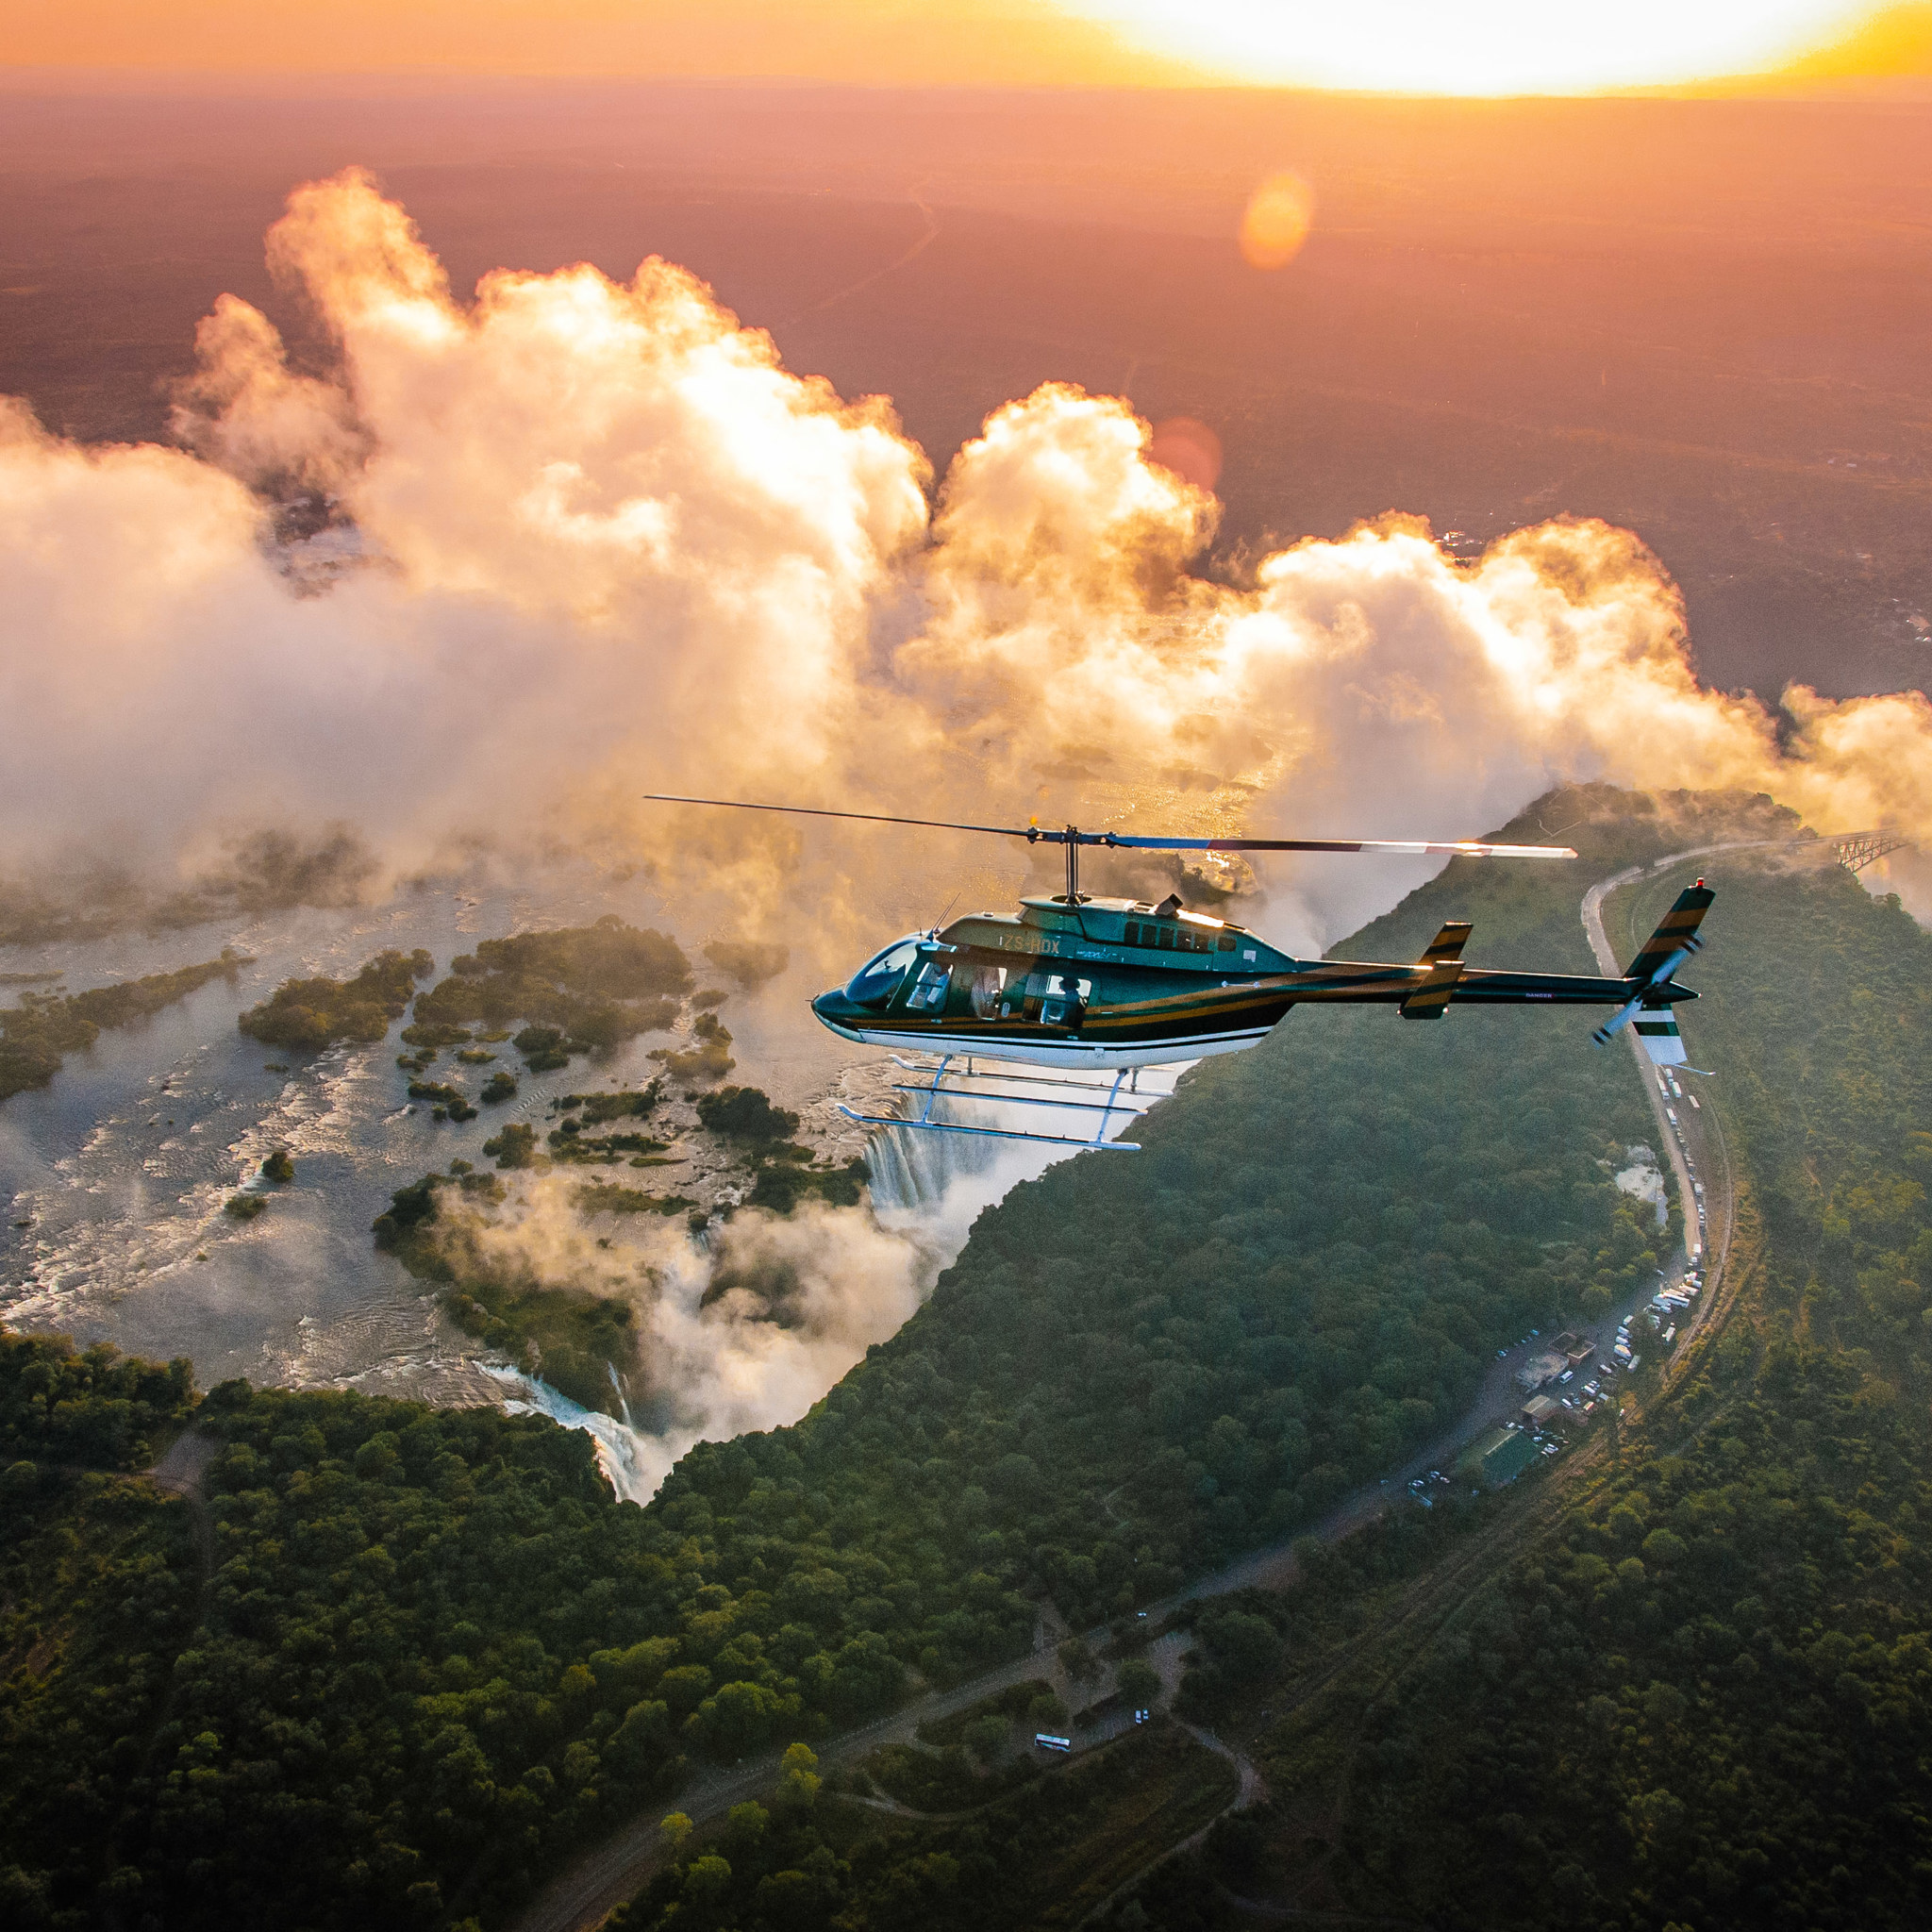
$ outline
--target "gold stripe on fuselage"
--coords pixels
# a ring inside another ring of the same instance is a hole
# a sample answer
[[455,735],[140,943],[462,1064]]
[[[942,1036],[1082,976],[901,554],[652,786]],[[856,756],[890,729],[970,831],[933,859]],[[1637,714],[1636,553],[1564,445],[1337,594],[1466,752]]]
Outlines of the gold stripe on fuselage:
[[895,1015],[872,1023],[866,1030],[902,1032],[909,1036],[967,1036],[1022,1039],[1065,1040],[1104,1034],[1115,1038],[1151,1027],[1207,1021],[1214,1031],[1236,1025],[1250,1009],[1265,1013],[1303,1001],[1342,1001],[1376,994],[1394,998],[1426,975],[1421,970],[1405,967],[1374,968],[1341,962],[1312,967],[1297,974],[1246,980],[1223,987],[1186,989],[1142,1001],[1088,1008],[1077,1029],[1049,1027],[1033,1021],[1001,1020],[966,1015],[929,1019]]

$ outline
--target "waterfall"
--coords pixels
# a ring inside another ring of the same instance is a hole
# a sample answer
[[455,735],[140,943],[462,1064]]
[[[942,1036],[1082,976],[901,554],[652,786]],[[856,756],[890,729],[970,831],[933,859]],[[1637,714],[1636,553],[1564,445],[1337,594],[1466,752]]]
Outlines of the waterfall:
[[[962,1181],[973,1182],[967,1192],[984,1192],[987,1177],[998,1173],[1005,1178],[1000,1192],[1024,1174],[1037,1174],[1056,1160],[1069,1158],[1077,1148],[982,1139],[967,1134],[924,1132],[910,1129],[874,1129],[864,1151],[874,1205],[887,1214],[937,1212]],[[941,1098],[935,1108],[935,1119],[967,1124],[1020,1128],[1079,1141],[1093,1132],[1097,1116],[1070,1106],[1066,1111],[1017,1103],[1002,1110],[998,1105],[1000,1074],[984,1074],[974,1084],[980,1099]],[[1142,1105],[1169,1094],[1187,1064],[1142,1071],[1135,1099]],[[1110,1073],[1066,1072],[1056,1075],[1104,1099],[1113,1080]],[[924,1103],[919,1095],[895,1094],[899,1111],[909,1115]],[[1118,1139],[1132,1123],[1125,1113],[1108,1123],[1108,1139]]]
[[[982,1174],[993,1168],[1002,1143],[967,1135],[883,1128],[873,1133],[864,1151],[874,1204],[880,1210],[909,1212],[936,1208],[955,1183],[964,1176]],[[991,1115],[991,1108],[979,1108],[974,1113]]]
[[661,1467],[646,1464],[646,1441],[631,1425],[628,1408],[619,1390],[624,1421],[580,1406],[543,1381],[506,1366],[479,1363],[478,1368],[516,1392],[506,1399],[505,1407],[511,1414],[541,1413],[566,1428],[583,1430],[591,1436],[597,1463],[619,1499],[642,1504],[655,1493],[663,1474]]
[[635,1424],[628,1404],[624,1385],[613,1363],[607,1360],[607,1373],[619,1402],[621,1418],[625,1427],[635,1431]]

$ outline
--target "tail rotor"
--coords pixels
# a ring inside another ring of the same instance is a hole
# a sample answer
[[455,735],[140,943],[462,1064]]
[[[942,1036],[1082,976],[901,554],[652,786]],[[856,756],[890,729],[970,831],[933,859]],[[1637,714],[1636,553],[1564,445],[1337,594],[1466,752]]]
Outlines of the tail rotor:
[[1702,946],[1697,929],[1716,896],[1701,878],[1683,891],[1623,975],[1631,996],[1611,1019],[1592,1033],[1593,1041],[1601,1047],[1632,1024],[1653,1065],[1684,1066],[1688,1058],[1672,1008],[1675,1002],[1696,995],[1674,984],[1674,972]]

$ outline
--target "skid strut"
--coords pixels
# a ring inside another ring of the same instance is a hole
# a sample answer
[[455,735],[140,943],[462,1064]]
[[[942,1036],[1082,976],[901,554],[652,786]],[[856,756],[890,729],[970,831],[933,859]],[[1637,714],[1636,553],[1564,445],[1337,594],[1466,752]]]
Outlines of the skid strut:
[[[910,1061],[893,1054],[893,1062],[908,1072],[931,1074],[931,1082],[918,1085],[894,1084],[893,1091],[924,1097],[917,1115],[869,1116],[838,1102],[837,1110],[853,1123],[884,1128],[896,1127],[1099,1151],[1139,1152],[1135,1143],[1109,1141],[1106,1137],[1114,1117],[1138,1118],[1151,1102],[1139,1095],[1135,1085],[1123,1086],[1139,1069],[1121,1069],[1115,1075],[1103,1102],[1002,1093],[946,1084],[955,1056],[941,1056],[935,1061]],[[1032,1133],[1015,1129],[986,1127],[932,1118],[936,1102],[940,1097],[1082,1111],[1100,1115],[1091,1137]],[[1025,1074],[1006,1074],[978,1071],[970,1059],[951,1077],[1042,1086],[1091,1095],[1100,1091],[1094,1084]]]

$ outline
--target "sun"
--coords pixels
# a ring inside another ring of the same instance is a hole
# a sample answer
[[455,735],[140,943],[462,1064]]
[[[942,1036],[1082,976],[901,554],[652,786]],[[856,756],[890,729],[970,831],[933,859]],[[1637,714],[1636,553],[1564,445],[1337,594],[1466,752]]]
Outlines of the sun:
[[1580,8],[1539,0],[1063,0],[1065,10],[1107,25],[1131,45],[1172,56],[1246,84],[1465,95],[1569,93],[1672,85],[1767,70],[1849,32],[1871,8],[1837,0],[1607,0]]

